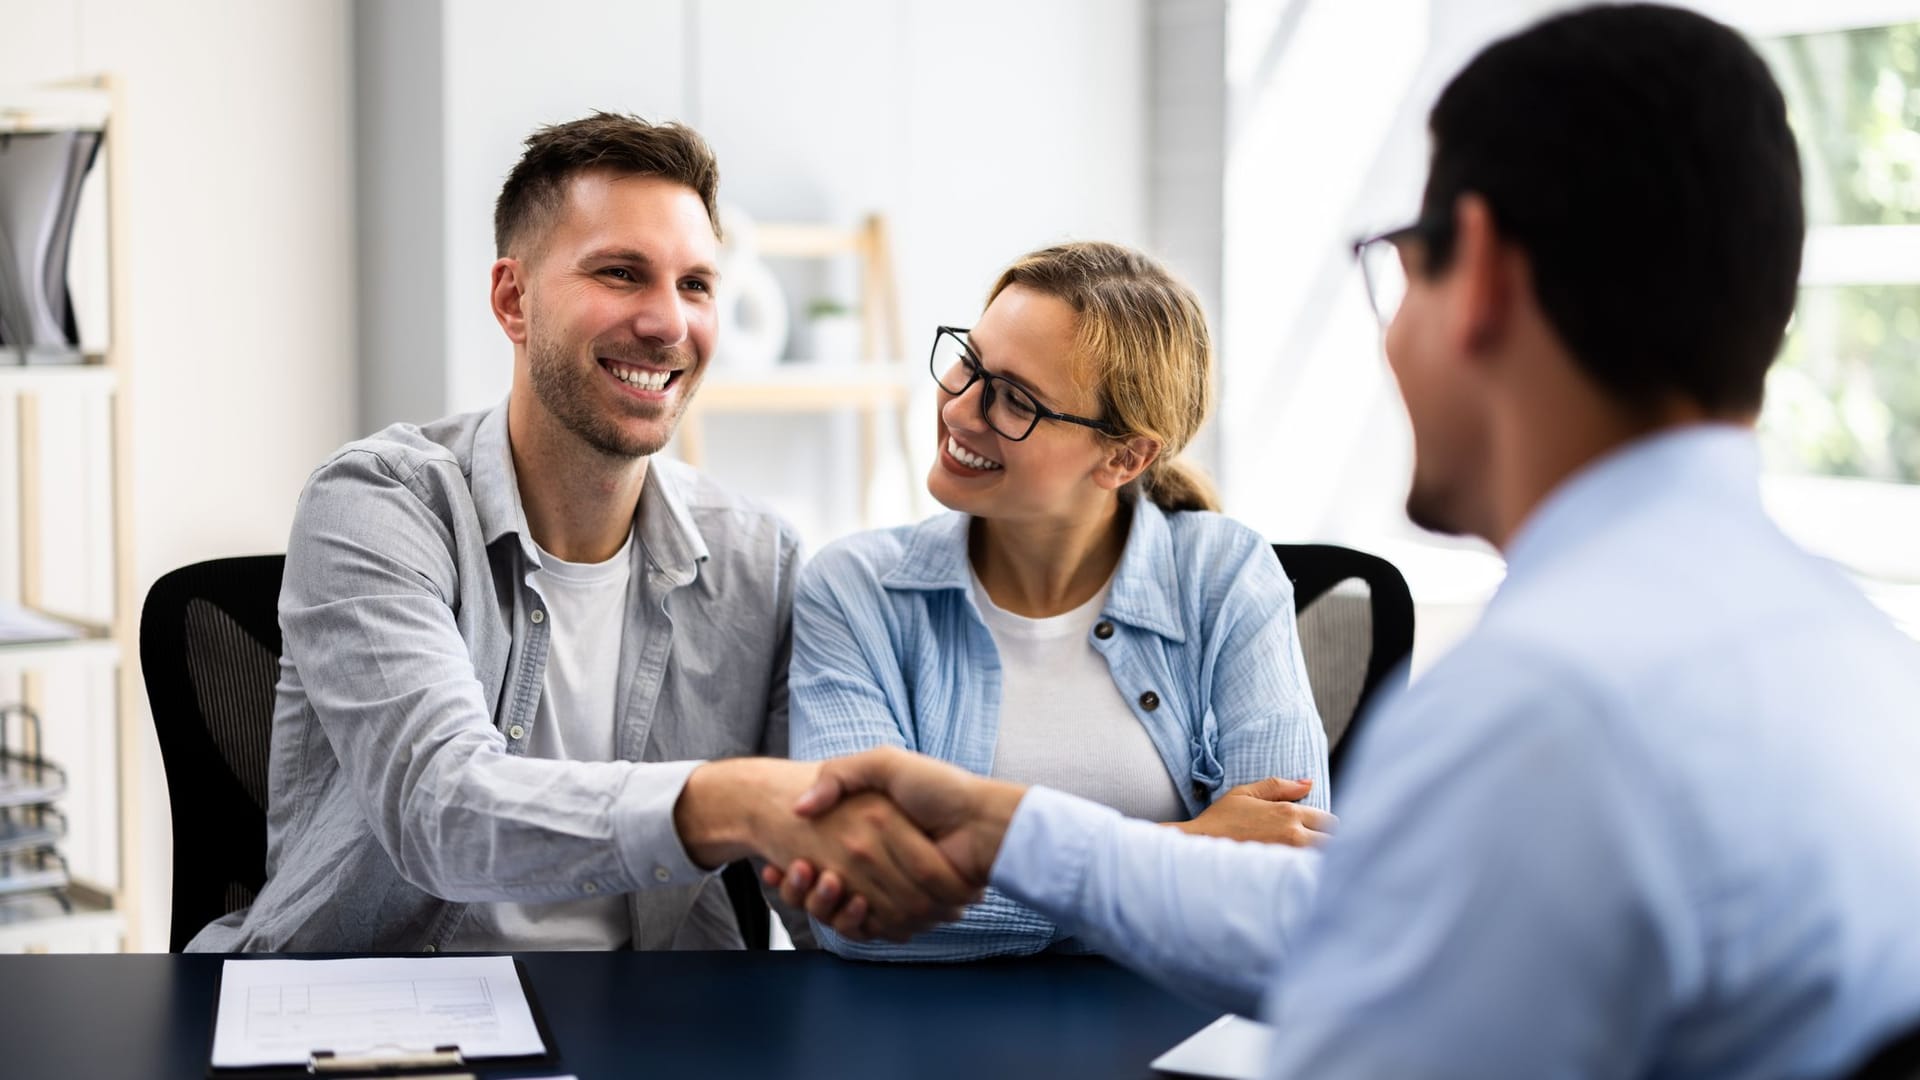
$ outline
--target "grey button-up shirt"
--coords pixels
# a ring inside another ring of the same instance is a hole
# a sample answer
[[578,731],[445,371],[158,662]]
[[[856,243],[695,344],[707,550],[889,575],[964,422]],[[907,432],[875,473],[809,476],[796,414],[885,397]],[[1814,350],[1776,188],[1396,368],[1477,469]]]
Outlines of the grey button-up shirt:
[[311,476],[296,512],[278,611],[284,639],[269,768],[269,879],[255,903],[202,929],[189,949],[216,951],[399,951],[440,948],[452,938],[470,902],[557,900],[629,892],[635,948],[728,948],[742,944],[723,886],[691,863],[673,827],[672,810],[689,772],[704,758],[786,751],[790,612],[799,545],[793,530],[772,513],[727,493],[681,463],[654,458],[642,491],[619,664],[617,762],[555,761],[524,756],[542,690],[550,630],[532,573],[541,564],[522,509],[502,406],[421,426],[397,425],[341,449]]

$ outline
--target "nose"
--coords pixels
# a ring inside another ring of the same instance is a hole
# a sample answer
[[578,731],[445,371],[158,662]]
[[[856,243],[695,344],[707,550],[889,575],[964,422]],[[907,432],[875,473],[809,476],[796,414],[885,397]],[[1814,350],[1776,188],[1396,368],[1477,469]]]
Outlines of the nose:
[[636,336],[646,343],[662,348],[681,345],[687,339],[689,322],[685,301],[671,282],[636,292],[633,310],[630,315],[630,325]]
[[942,419],[948,429],[969,433],[976,433],[984,430],[984,410],[982,396],[985,390],[985,382],[977,379],[957,396],[941,389],[943,401],[940,407]]

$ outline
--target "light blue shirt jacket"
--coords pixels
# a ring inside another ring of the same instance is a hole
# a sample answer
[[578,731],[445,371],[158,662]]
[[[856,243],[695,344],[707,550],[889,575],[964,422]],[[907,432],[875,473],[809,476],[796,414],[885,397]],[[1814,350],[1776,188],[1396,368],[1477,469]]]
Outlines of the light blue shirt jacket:
[[[1267,542],[1226,516],[1203,512],[1165,513],[1143,498],[1134,502],[1126,542],[1101,619],[1112,635],[1089,634],[1172,776],[1188,814],[1198,813],[1227,788],[1271,776],[1314,780],[1308,803],[1325,809],[1328,797],[1325,735],[1311,696],[1296,632],[1291,586]],[[967,549],[970,516],[951,512],[917,525],[859,534],[828,547],[802,570],[795,597],[793,659],[789,677],[791,748],[795,759],[821,759],[889,744],[926,753],[984,775],[991,772],[999,725],[1001,666],[995,644],[973,599]],[[851,943],[816,925],[821,944],[843,955],[896,960],[954,960],[1038,952],[1068,936],[1047,919],[993,890],[957,924],[931,931],[904,945]]]
[[1135,829],[1103,809],[1037,788],[1022,801],[993,872],[995,884],[1123,959],[1248,1011],[1264,989],[1277,1032],[1271,1075],[1279,1077],[1778,1077],[1840,1073],[1920,1013],[1920,653],[1834,569],[1797,550],[1763,513],[1750,432],[1703,425],[1645,439],[1584,470],[1548,498],[1509,547],[1509,576],[1471,637],[1368,723],[1343,794],[1343,823],[1324,856]]

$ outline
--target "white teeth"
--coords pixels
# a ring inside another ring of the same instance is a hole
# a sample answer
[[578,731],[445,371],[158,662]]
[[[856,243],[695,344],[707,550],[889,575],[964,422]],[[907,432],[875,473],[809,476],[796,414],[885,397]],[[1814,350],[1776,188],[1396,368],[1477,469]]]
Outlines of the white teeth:
[[641,369],[610,362],[606,366],[620,380],[636,388],[651,391],[659,391],[664,389],[670,377],[671,372]]
[[951,435],[946,448],[948,453],[963,464],[971,468],[980,469],[997,469],[1003,467],[1001,463],[989,460],[969,451],[958,443]]

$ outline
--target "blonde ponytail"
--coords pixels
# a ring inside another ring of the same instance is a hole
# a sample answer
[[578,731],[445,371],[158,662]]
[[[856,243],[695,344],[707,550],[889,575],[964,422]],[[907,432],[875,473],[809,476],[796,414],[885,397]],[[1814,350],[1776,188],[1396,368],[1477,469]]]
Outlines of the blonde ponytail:
[[1147,469],[1141,479],[1143,493],[1160,509],[1169,513],[1184,511],[1220,511],[1221,505],[1216,487],[1198,466],[1183,458],[1169,459],[1163,456]]

